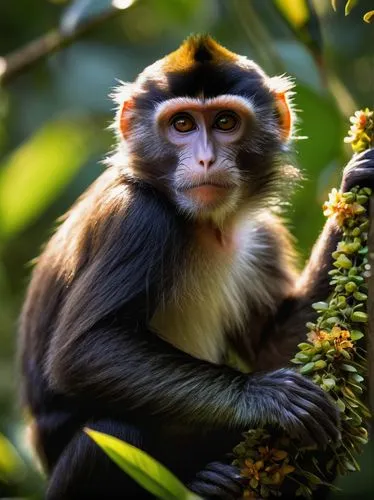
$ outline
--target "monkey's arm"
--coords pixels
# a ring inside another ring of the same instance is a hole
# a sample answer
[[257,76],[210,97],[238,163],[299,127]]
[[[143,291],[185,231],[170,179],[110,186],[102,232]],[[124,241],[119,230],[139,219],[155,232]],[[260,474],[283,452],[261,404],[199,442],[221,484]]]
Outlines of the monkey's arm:
[[125,217],[123,213],[106,216],[104,228],[95,227],[96,233],[89,238],[100,242],[94,258],[88,258],[69,289],[52,336],[46,362],[46,374],[50,384],[58,392],[76,397],[106,414],[127,415],[132,410],[145,410],[142,414],[163,416],[166,422],[201,426],[245,429],[257,422],[277,424],[300,436],[317,438],[322,442],[337,438],[336,422],[338,417],[322,391],[309,381],[290,370],[281,370],[274,373],[248,376],[232,369],[196,359],[170,345],[147,328],[147,322],[163,293],[167,293],[164,271],[165,265],[178,270],[182,240],[178,241],[178,228],[174,225],[170,215],[155,196],[147,199],[137,194],[132,201],[132,209]]
[[[311,306],[315,302],[326,299],[330,292],[328,271],[332,268],[332,252],[336,250],[337,244],[341,237],[341,232],[334,219],[328,219],[320,236],[314,247],[310,258],[296,285],[295,293],[283,301],[276,315],[266,327],[258,354],[256,369],[274,369],[282,366],[286,366],[295,353],[297,344],[305,340],[306,330],[305,324],[309,321],[314,321],[316,314]],[[374,149],[370,149],[352,159],[344,170],[342,182],[342,192],[348,191],[357,184],[363,187],[374,187]]]

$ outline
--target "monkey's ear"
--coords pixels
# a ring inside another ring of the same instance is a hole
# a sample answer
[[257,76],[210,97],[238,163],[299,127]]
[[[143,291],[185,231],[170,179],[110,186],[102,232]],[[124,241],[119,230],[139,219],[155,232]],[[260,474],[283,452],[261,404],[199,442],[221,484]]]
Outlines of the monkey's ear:
[[128,138],[130,131],[130,123],[133,107],[134,109],[134,102],[131,97],[123,102],[120,106],[119,111],[119,118],[118,122],[119,126],[119,130],[121,134],[125,139]]
[[286,76],[276,76],[269,79],[269,86],[271,91],[275,98],[275,103],[278,114],[279,115],[281,136],[285,142],[291,138],[293,130],[294,119],[295,117],[290,100],[294,93],[292,91],[294,84],[290,78]]
[[287,92],[274,92],[276,106],[279,116],[280,124],[281,136],[284,141],[288,141],[292,134],[293,115],[289,101],[288,102]]
[[120,81],[120,85],[114,89],[110,96],[117,105],[116,119],[112,127],[117,133],[126,139],[128,137],[130,130],[130,122],[132,111],[134,107],[133,92],[133,84]]

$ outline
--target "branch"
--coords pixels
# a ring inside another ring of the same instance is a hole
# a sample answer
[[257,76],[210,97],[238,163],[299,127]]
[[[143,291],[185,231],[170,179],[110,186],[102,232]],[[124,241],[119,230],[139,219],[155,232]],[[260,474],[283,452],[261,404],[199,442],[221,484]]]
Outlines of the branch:
[[28,70],[42,60],[54,53],[68,46],[76,40],[105,22],[121,13],[123,9],[115,8],[111,8],[107,10],[89,18],[87,21],[81,23],[70,33],[64,33],[57,29],[51,31],[27,44],[23,47],[11,53],[5,57],[0,57],[0,85],[6,85],[22,73]]
[[369,405],[372,412],[374,412],[374,225],[373,221],[374,207],[374,195],[370,201],[370,208],[369,210],[371,223],[369,227],[368,242],[368,259],[370,266],[370,276],[368,280],[368,301],[367,305],[369,318],[368,327],[367,355],[368,367],[368,393]]

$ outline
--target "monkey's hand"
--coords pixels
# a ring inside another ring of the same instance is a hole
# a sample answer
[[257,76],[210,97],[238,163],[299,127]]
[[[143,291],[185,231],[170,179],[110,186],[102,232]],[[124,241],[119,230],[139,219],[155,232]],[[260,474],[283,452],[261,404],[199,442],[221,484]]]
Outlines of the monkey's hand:
[[374,188],[374,147],[359,154],[353,156],[343,171],[343,176],[341,188],[343,192],[347,192],[355,186]]
[[329,399],[326,393],[310,380],[291,369],[281,369],[262,375],[255,375],[251,387],[248,387],[250,398],[253,402],[252,415],[257,415],[259,425],[267,424],[281,426],[290,436],[299,440],[304,444],[316,443],[323,448],[329,443],[338,441],[340,437],[339,426],[340,422],[338,408]]
[[196,475],[196,479],[189,485],[189,489],[203,498],[208,499],[233,500],[241,498],[243,490],[243,480],[241,477],[239,468],[231,465],[220,462],[212,462],[204,469]]

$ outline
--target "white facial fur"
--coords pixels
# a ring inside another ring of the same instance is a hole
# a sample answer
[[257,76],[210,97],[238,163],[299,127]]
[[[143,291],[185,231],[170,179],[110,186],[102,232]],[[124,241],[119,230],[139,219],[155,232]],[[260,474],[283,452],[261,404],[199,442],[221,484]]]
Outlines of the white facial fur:
[[[169,100],[158,106],[155,118],[158,129],[177,150],[178,164],[173,176],[173,182],[175,201],[179,207],[190,215],[203,219],[221,220],[235,210],[240,197],[241,175],[236,163],[237,149],[241,140],[247,132],[255,118],[253,108],[250,102],[241,97],[226,95],[211,99],[178,98]],[[194,127],[189,130],[181,131],[176,129],[174,119],[179,116],[186,119]],[[220,128],[221,121],[228,118],[234,123],[233,127],[227,130]]]

